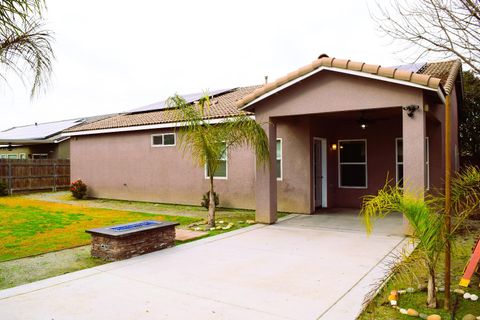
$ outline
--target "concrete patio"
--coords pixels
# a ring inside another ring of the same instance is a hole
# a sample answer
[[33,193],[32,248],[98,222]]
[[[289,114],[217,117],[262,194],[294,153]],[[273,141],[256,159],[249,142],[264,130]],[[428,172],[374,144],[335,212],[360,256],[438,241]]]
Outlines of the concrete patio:
[[312,216],[292,215],[274,225],[257,225],[154,253],[0,291],[0,319],[231,319],[355,319],[360,310],[365,295],[372,289],[371,285],[385,272],[382,262],[391,251],[398,250],[407,242],[402,235],[402,219],[400,215],[393,215],[379,222],[374,235],[367,237],[355,211],[344,210],[340,211],[325,211]]

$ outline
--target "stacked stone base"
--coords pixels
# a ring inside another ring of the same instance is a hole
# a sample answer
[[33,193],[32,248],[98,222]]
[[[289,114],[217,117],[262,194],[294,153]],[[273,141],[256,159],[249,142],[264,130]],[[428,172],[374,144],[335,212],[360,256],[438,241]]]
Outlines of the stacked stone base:
[[152,252],[174,246],[175,240],[175,226],[170,226],[170,227],[158,229],[144,230],[121,237],[112,237],[96,234],[92,234],[92,239],[91,256],[109,261],[116,261],[130,258],[139,255]]

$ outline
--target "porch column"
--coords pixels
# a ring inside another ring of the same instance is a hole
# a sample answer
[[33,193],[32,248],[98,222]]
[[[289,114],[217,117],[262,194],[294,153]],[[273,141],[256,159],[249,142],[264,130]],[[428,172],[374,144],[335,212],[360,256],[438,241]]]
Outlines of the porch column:
[[[409,116],[409,112],[404,109],[402,113],[403,135],[403,170],[404,192],[414,197],[423,198],[425,193],[426,185],[425,181],[426,177],[425,167],[426,157],[426,144],[425,140],[426,136],[426,117],[423,106],[422,104],[417,111],[413,112],[413,116]],[[410,233],[408,223],[404,217],[404,229],[406,233]]]
[[263,120],[257,117],[257,121],[262,124],[268,138],[270,157],[269,163],[261,164],[256,166],[256,221],[261,223],[272,224],[276,222],[277,218],[277,192],[276,169],[276,126],[270,117]]

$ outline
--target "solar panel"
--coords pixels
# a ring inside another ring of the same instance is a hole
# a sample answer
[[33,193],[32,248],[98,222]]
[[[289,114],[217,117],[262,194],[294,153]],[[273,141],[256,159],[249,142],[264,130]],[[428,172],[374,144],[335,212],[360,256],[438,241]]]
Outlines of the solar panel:
[[403,70],[417,73],[422,67],[426,65],[425,61],[420,63],[415,63],[400,65],[390,67],[392,68],[396,68],[400,70]]
[[[167,99],[162,101],[158,102],[145,106],[133,109],[127,112],[127,113],[131,114],[138,113],[161,110],[168,108],[167,103]],[[185,99],[187,103],[191,103],[198,100],[204,96],[206,92],[198,92],[200,93],[182,94],[180,96]],[[224,89],[215,90],[207,91],[210,97],[219,95],[233,90],[235,88]]]
[[72,120],[68,120],[55,122],[46,123],[42,123],[19,127],[14,127],[10,129],[0,132],[0,140],[33,140],[44,139],[59,133],[66,129],[79,124],[79,123],[83,122],[83,119],[76,119]]

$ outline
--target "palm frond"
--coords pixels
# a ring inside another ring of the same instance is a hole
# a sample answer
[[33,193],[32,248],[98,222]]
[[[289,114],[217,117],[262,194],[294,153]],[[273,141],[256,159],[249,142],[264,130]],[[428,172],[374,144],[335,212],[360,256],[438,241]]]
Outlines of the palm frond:
[[[31,97],[35,96],[38,92],[40,88],[46,87],[49,81],[54,57],[53,51],[51,45],[53,39],[53,35],[51,31],[43,29],[42,18],[42,11],[45,7],[44,0],[5,0],[0,2],[0,65],[6,71],[10,70],[16,74],[24,83],[30,74],[32,83],[31,92]],[[6,79],[6,75],[1,75],[2,79]]]

